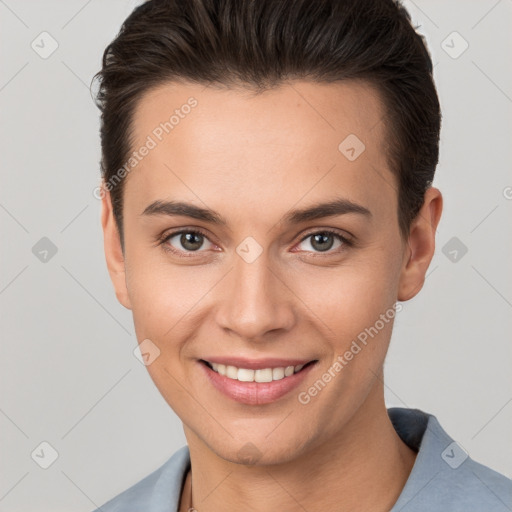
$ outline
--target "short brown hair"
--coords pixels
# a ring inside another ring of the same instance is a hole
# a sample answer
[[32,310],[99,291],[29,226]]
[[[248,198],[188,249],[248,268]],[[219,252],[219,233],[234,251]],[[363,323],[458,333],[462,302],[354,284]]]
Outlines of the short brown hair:
[[[132,118],[137,103],[150,89],[169,81],[188,81],[193,83],[248,87],[261,92],[290,79],[301,79],[319,82],[332,82],[361,78],[376,87],[383,99],[386,115],[388,163],[398,182],[398,221],[402,237],[407,238],[411,223],[422,206],[426,189],[431,185],[438,161],[441,118],[440,107],[432,75],[432,62],[422,36],[412,27],[410,15],[397,0],[149,0],[136,8],[124,22],[118,34],[104,51],[102,69],[94,76],[100,81],[96,102],[101,111],[102,176],[107,183],[125,163],[131,151]],[[123,248],[123,181],[111,189],[113,209]]]

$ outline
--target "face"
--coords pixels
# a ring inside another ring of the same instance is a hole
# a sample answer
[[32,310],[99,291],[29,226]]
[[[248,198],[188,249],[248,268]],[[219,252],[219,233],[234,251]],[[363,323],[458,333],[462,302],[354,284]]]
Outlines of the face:
[[[134,118],[134,151],[145,145],[150,148],[126,178],[124,193],[124,259],[120,251],[108,194],[104,200],[103,222],[108,265],[119,301],[132,310],[137,340],[144,343],[151,362],[146,367],[162,395],[183,422],[186,435],[226,460],[239,461],[249,446],[261,463],[275,463],[306,455],[309,450],[331,441],[353,419],[355,412],[377,408],[381,369],[390,339],[396,301],[410,298],[420,289],[433,251],[431,218],[425,219],[433,210],[436,225],[440,209],[421,210],[425,221],[416,224],[420,234],[403,241],[399,232],[397,212],[397,183],[385,160],[385,114],[375,89],[360,83],[323,84],[296,81],[260,94],[186,84],[167,84],[147,93],[139,102]],[[229,375],[242,379],[277,380],[270,382],[243,382],[218,373],[204,362],[232,365]],[[281,368],[308,363],[295,374],[283,377]],[[364,345],[360,335],[373,327]],[[162,125],[175,113],[172,125]],[[317,208],[330,202],[330,208]]]

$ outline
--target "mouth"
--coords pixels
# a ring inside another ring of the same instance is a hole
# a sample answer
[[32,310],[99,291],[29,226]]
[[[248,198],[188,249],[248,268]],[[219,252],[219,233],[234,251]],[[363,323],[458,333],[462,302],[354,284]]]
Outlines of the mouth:
[[[301,383],[317,364],[319,360],[302,361],[295,365],[291,364],[276,366],[268,362],[242,362],[241,366],[237,366],[201,359],[197,361],[208,383],[212,385],[214,389],[220,391],[223,396],[240,403],[250,405],[260,405],[272,403],[287,395]],[[247,366],[254,366],[248,369]]]
[[305,368],[317,362],[317,360],[312,360],[306,363],[294,365],[278,366],[271,366],[254,369],[235,366],[233,365],[221,364],[204,360],[199,361],[213,371],[232,380],[237,380],[240,382],[251,382],[264,383],[276,381],[289,377],[300,372]]

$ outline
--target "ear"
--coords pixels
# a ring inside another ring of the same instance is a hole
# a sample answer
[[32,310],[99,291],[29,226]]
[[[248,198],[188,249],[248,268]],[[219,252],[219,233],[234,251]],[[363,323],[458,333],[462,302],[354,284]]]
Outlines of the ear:
[[423,205],[415,219],[412,222],[406,247],[404,253],[403,264],[400,276],[397,299],[400,301],[405,301],[414,297],[422,288],[425,280],[425,276],[435,251],[435,236],[437,227],[440,220],[443,207],[443,200],[441,192],[437,188],[431,187],[425,193]]
[[113,212],[110,193],[102,181],[102,203],[101,222],[103,230],[104,240],[104,248],[107,266],[115,291],[118,300],[126,309],[131,309],[131,305],[126,284],[126,279],[124,255],[122,251],[119,233]]

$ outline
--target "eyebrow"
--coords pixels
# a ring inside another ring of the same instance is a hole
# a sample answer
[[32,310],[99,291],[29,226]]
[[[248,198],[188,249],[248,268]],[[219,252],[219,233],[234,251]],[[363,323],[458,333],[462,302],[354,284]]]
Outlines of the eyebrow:
[[[308,221],[352,213],[362,215],[368,218],[372,217],[371,211],[365,207],[343,198],[338,198],[328,202],[318,203],[303,209],[294,209],[285,214],[280,221],[286,224],[297,224]],[[156,200],[145,208],[140,216],[156,216],[160,215],[171,216],[185,216],[206,222],[227,227],[228,223],[226,219],[217,212],[213,210],[196,206],[192,204],[180,201],[168,201]]]

